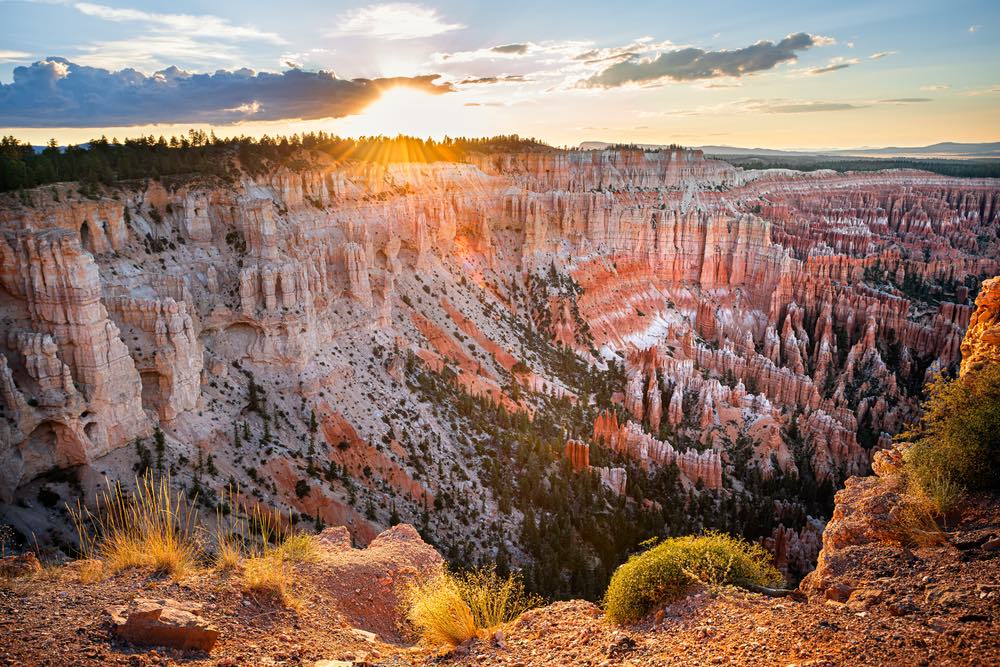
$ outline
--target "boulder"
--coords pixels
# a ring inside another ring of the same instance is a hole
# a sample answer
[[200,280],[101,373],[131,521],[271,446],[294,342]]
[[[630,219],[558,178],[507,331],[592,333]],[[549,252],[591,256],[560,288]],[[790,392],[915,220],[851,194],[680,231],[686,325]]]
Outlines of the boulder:
[[168,647],[183,650],[211,651],[219,636],[219,630],[201,616],[202,605],[198,603],[184,602],[168,599],[135,598],[130,604],[112,606],[107,611],[111,615],[114,636],[132,644]]
[[17,555],[0,558],[0,579],[4,578],[9,579],[32,575],[41,571],[42,567],[34,553],[28,553],[21,555]]

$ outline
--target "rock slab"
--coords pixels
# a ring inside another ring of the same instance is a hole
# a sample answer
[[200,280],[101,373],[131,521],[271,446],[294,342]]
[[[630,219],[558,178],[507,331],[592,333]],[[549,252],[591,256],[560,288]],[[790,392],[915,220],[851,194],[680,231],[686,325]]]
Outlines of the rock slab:
[[198,603],[181,602],[171,599],[136,598],[128,605],[117,605],[109,608],[115,636],[130,643],[143,645],[162,646],[184,650],[211,651],[219,636],[219,631],[201,616],[202,605]]

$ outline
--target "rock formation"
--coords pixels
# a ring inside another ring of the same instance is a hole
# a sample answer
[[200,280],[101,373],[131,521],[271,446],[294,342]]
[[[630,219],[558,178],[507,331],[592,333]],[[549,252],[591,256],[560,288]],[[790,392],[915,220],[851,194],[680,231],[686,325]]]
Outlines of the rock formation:
[[979,295],[975,301],[976,309],[971,316],[968,330],[961,345],[962,358],[961,367],[961,375],[972,372],[989,364],[1000,363],[1000,277],[984,281]]
[[[843,489],[837,492],[834,513],[822,534],[822,546],[815,569],[803,580],[801,588],[812,596],[834,597],[838,589],[846,589],[849,593],[861,583],[853,565],[873,546],[898,548],[910,542],[907,532],[910,523],[905,517],[908,510],[904,501],[905,481],[902,471],[905,453],[909,446],[905,441],[875,453],[872,463],[873,476],[848,478]],[[995,322],[998,303],[996,296],[1000,278],[994,278],[984,282],[971,325],[961,345],[963,351],[962,374],[974,373],[986,365],[998,362],[996,342],[990,337],[991,325]]]
[[[617,150],[470,155],[465,162],[398,163],[337,162],[318,154],[228,183],[196,178],[115,185],[91,200],[66,185],[0,201],[0,500],[35,499],[49,472],[70,467],[89,493],[104,479],[130,479],[141,466],[175,470],[178,483],[220,491],[230,478],[307,522],[348,525],[356,541],[369,541],[393,513],[414,522],[433,504],[432,526],[481,557],[497,549],[494,538],[476,534],[457,514],[463,506],[496,513],[500,501],[488,482],[520,455],[463,423],[481,399],[529,422],[554,409],[574,411],[556,424],[536,424],[577,471],[593,469],[606,486],[633,504],[640,476],[676,468],[685,503],[749,503],[755,480],[809,480],[825,491],[864,471],[914,411],[924,377],[958,364],[966,326],[990,342],[995,321],[991,287],[970,304],[979,280],[1000,270],[995,229],[1000,211],[1000,183],[906,171],[854,174],[747,171],[681,149],[656,152]],[[809,557],[811,518],[799,507],[775,513],[762,534],[793,570]],[[516,510],[501,530],[517,556]],[[27,513],[9,518],[28,530]],[[508,461],[483,462],[503,450]]]

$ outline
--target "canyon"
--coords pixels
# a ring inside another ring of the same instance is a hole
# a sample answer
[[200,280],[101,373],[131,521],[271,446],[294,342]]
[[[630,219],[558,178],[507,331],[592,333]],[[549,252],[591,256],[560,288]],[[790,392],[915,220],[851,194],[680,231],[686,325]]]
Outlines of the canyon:
[[[241,502],[279,508],[303,526],[346,526],[355,544],[367,544],[393,522],[410,522],[451,561],[504,560],[540,567],[544,550],[534,533],[551,533],[564,512],[584,512],[590,502],[642,517],[650,533],[723,527],[764,543],[793,581],[813,569],[836,491],[850,476],[867,474],[892,437],[917,415],[921,388],[934,374],[996,361],[995,348],[964,349],[966,328],[983,340],[997,339],[995,289],[976,307],[980,282],[1000,272],[1000,180],[952,178],[918,171],[851,173],[741,170],[692,150],[608,150],[474,154],[459,163],[337,162],[315,151],[257,174],[241,168],[230,182],[205,175],[116,184],[91,197],[65,183],[2,196],[0,223],[0,519],[27,537],[71,549],[72,533],[62,504],[88,499],[103,486],[152,470],[214,507],[226,488],[238,488]],[[599,581],[623,556],[587,537],[577,561]],[[562,595],[599,588],[570,578],[572,563],[558,563]],[[590,490],[592,502],[574,495],[574,483]]]

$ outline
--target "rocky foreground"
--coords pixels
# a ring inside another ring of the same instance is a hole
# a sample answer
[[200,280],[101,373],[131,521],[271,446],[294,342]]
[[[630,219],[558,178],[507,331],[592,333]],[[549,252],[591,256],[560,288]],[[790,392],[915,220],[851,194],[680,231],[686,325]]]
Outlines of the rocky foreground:
[[[994,631],[1000,617],[1000,497],[988,495],[972,500],[942,546],[908,549],[887,540],[848,545],[851,568],[828,574],[823,586],[778,599],[731,588],[695,587],[684,599],[663,607],[635,626],[619,628],[607,622],[598,606],[584,601],[559,602],[527,612],[509,626],[451,650],[415,645],[399,620],[399,587],[414,576],[439,568],[442,559],[408,526],[400,525],[378,536],[367,549],[351,549],[345,531],[330,528],[317,538],[320,556],[317,562],[296,565],[293,605],[286,608],[245,594],[238,577],[207,570],[178,583],[135,570],[81,586],[77,564],[55,567],[5,581],[0,587],[0,624],[5,640],[0,648],[1,665],[314,665],[321,667],[360,665],[876,665],[994,665],[1000,658],[1000,644]],[[144,640],[197,647],[209,635],[209,651],[141,646]],[[160,614],[160,624],[128,619],[143,604]],[[117,625],[126,622],[139,625],[131,634]],[[856,497],[846,492],[837,501],[850,504]]]

